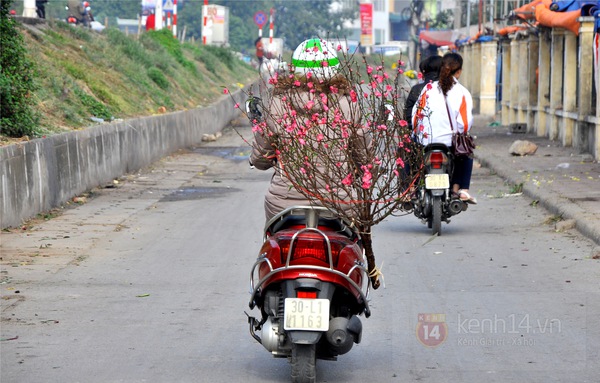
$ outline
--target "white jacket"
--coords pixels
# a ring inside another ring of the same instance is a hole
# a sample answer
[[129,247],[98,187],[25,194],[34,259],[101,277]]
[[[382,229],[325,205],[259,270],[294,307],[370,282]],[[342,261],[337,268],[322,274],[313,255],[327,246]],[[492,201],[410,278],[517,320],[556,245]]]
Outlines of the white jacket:
[[[412,121],[417,135],[425,146],[430,143],[442,143],[451,147],[453,130],[461,133],[470,131],[473,119],[472,111],[473,105],[472,97],[469,91],[455,79],[455,84],[449,91],[445,98],[437,80],[429,86],[427,84],[423,89],[419,98],[412,111]],[[421,108],[423,113],[417,113]],[[450,118],[452,118],[452,127],[450,124]],[[446,99],[447,100],[448,112],[446,108]]]

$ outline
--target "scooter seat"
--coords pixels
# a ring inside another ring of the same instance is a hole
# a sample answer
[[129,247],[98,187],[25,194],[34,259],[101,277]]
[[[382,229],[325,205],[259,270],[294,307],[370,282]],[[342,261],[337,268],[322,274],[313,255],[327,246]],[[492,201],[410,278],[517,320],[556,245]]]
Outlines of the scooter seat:
[[427,152],[435,150],[441,150],[447,152],[449,152],[450,148],[444,144],[442,143],[433,143],[426,145],[424,148],[424,152]]
[[[306,226],[306,219],[304,216],[288,215],[277,221],[272,224],[267,230],[272,234],[282,230],[290,228],[296,226]],[[337,231],[335,232],[343,231],[345,227],[340,220],[332,218],[319,218],[317,226],[326,228],[331,231]]]

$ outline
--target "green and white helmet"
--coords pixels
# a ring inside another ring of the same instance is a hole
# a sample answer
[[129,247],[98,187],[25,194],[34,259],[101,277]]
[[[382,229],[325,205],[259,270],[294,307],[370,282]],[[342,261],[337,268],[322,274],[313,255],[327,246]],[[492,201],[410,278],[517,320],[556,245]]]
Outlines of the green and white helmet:
[[294,51],[292,57],[292,63],[295,73],[306,74],[311,73],[319,78],[331,78],[338,72],[340,63],[335,50],[332,45],[323,39],[313,38],[302,42]]

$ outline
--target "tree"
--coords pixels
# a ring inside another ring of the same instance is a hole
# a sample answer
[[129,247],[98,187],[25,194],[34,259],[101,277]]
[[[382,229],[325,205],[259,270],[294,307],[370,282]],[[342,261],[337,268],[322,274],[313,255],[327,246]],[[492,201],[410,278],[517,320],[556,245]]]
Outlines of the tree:
[[248,96],[258,102],[263,118],[253,120],[253,132],[273,146],[278,168],[282,170],[298,191],[308,199],[346,218],[360,231],[373,287],[377,288],[380,283],[372,241],[372,228],[393,213],[409,209],[411,196],[420,177],[422,166],[420,144],[413,139],[413,132],[408,123],[402,119],[403,104],[398,94],[405,91],[401,69],[390,77],[383,65],[369,66],[366,57],[357,58],[345,56],[342,62],[340,72],[347,82],[337,77],[327,83],[314,76],[301,76],[284,73],[271,77],[268,83],[278,91],[280,102],[271,103],[273,91],[269,90],[256,99],[254,94]]
[[451,29],[453,25],[454,19],[453,10],[444,10],[446,11],[441,11],[436,14],[435,19],[430,25],[431,29],[438,29],[440,30]]
[[33,62],[27,57],[23,39],[12,17],[8,17],[12,0],[0,0],[0,45],[3,49],[0,49],[0,133],[12,137],[20,137],[26,135],[35,135],[39,118],[38,114],[33,108],[33,95],[37,88],[34,81],[35,75],[35,67]]
[[315,1],[311,2],[295,1],[285,1],[281,0],[274,2],[277,31],[277,36],[283,38],[288,48],[293,49],[303,41],[313,37],[346,38],[346,32],[344,26],[345,21],[356,20],[358,12],[358,6],[349,9],[345,8],[337,10],[332,10],[332,4],[335,1]]

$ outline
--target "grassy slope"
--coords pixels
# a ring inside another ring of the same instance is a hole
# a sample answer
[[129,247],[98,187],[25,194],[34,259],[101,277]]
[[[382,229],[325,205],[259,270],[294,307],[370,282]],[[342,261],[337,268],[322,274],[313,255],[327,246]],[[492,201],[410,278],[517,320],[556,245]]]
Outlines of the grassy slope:
[[[40,89],[32,96],[41,114],[39,135],[47,135],[96,125],[89,117],[123,119],[206,106],[222,96],[224,87],[233,88],[241,84],[248,84],[257,78],[256,71],[225,49],[188,43],[180,44],[166,31],[143,34],[139,40],[113,29],[98,33],[79,27],[73,27],[61,22],[51,21],[47,24],[23,25],[22,29],[28,53],[37,66]],[[14,141],[0,135],[0,143],[9,144]]]

